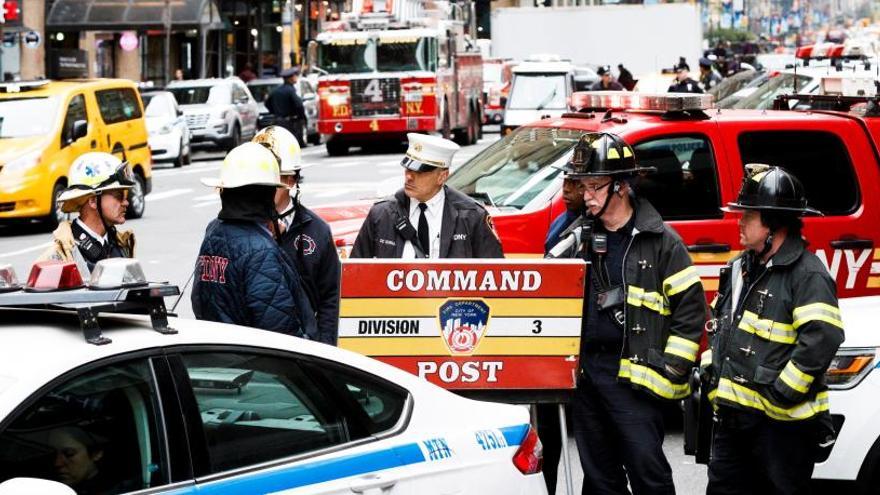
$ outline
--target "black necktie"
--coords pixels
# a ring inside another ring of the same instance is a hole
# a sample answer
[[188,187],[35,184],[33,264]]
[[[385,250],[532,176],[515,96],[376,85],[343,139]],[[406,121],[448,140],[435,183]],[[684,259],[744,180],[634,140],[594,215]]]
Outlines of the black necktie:
[[428,222],[425,213],[427,207],[427,203],[419,203],[418,206],[420,213],[418,224],[418,238],[426,257],[430,257],[430,246]]

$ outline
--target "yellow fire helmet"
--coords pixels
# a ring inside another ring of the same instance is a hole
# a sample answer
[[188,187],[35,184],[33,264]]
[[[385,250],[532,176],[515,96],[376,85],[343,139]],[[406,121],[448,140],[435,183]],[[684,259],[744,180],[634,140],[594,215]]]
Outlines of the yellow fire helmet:
[[219,178],[202,178],[201,181],[205,186],[223,189],[228,189],[251,185],[263,185],[279,187],[286,187],[280,180],[280,171],[277,159],[271,151],[262,145],[251,142],[247,142],[238,146],[228,153],[222,164]]
[[264,146],[274,153],[279,162],[281,175],[293,175],[309,165],[303,165],[302,152],[297,140],[288,130],[282,127],[273,125],[265,128],[256,134],[252,140],[252,142],[260,144]]
[[107,190],[118,189],[129,189],[134,185],[128,165],[112,154],[101,152],[88,152],[76,158],[70,168],[68,175],[69,185],[60,195],[58,200],[64,213],[77,212],[87,199]]

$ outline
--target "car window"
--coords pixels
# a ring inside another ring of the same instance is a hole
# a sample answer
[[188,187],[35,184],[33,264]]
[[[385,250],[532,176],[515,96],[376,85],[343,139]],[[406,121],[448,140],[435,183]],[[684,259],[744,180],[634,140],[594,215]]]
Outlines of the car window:
[[249,85],[250,90],[252,95],[256,101],[261,102],[266,101],[271,93],[281,85],[279,84],[266,84],[263,83],[259,84],[253,84]]
[[142,117],[140,106],[137,95],[134,89],[128,88],[115,88],[117,89],[102,90],[96,91],[99,109],[103,119],[106,124],[112,124]]
[[184,354],[183,359],[198,407],[209,452],[211,471],[215,473],[305,453],[344,443],[350,439],[349,426],[344,415],[312,381],[308,379],[295,360],[240,352]]
[[566,74],[560,73],[536,74],[528,73],[520,73],[515,76],[510,94],[508,108],[513,109],[558,110],[567,108]]
[[709,140],[703,136],[676,136],[640,142],[633,147],[638,163],[645,167],[654,167],[657,171],[640,178],[636,186],[638,193],[648,199],[665,220],[676,220],[718,218],[722,216],[715,160]]
[[804,185],[809,205],[821,211],[826,215],[845,215],[853,213],[860,205],[860,190],[846,146],[837,135],[829,132],[800,130],[796,131],[775,131],[747,132],[739,135],[738,143],[742,164],[761,163],[783,167],[797,177]]
[[79,120],[88,121],[84,95],[79,94],[72,97],[68,105],[63,127],[63,132],[61,137],[62,141],[62,148],[66,145],[65,138],[71,136],[73,131],[74,123]]
[[785,94],[804,93],[806,89],[811,87],[812,77],[805,75],[798,75],[787,73],[772,76],[763,84],[754,91],[732,106],[732,108],[739,109],[771,109],[777,96]]
[[563,166],[571,156],[573,146],[585,132],[571,129],[520,127],[512,133],[498,141],[455,171],[447,180],[450,186],[484,203],[502,207],[522,209],[549,186],[561,172],[559,168]]
[[71,487],[79,494],[111,494],[129,492],[167,484],[168,471],[159,430],[158,399],[150,365],[145,359],[132,362],[102,366],[68,380],[37,399],[23,411],[16,415],[0,435],[0,482],[17,477],[34,477],[59,481]]
[[233,101],[238,102],[244,102],[247,98],[247,94],[245,90],[236,83],[233,87]]

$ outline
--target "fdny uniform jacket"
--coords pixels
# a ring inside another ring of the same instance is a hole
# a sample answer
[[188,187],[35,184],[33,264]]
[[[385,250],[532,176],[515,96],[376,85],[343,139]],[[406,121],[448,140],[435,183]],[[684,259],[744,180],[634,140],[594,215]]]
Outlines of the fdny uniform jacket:
[[[491,219],[485,209],[472,199],[444,185],[445,197],[440,239],[440,258],[502,258],[503,254],[500,242],[491,223]],[[395,228],[398,219],[409,217],[409,200],[402,188],[391,197],[382,200],[373,205],[358,235],[351,253],[351,258],[401,258],[406,240]]]
[[[75,231],[74,221],[62,221],[54,231],[52,245],[39,257],[38,261],[49,260],[72,261],[76,263],[79,270],[83,277],[88,277],[95,265],[99,259],[91,258],[85,255],[82,250],[86,249],[95,242],[89,235],[84,233],[79,228],[79,236],[86,236],[79,239]],[[108,234],[116,239],[109,251],[98,249],[103,257],[120,257],[133,258],[135,251],[135,238],[133,232],[113,229]]]
[[317,340],[332,345],[336,345],[338,334],[339,299],[341,265],[328,224],[303,205],[298,204],[290,228],[282,235],[281,246],[295,264],[303,285],[316,316],[318,329]]
[[[694,367],[707,314],[706,302],[701,281],[681,239],[675,231],[665,225],[659,213],[645,200],[636,198],[633,235],[623,260],[623,282],[626,290],[624,342],[617,379],[664,399],[681,399],[689,393],[688,370]],[[672,376],[665,369],[666,363],[687,373],[681,377]]]
[[253,222],[215,219],[209,224],[199,252],[191,297],[194,314],[199,319],[247,326],[317,340],[314,316],[293,263],[276,242],[266,228]]
[[828,410],[828,397],[823,376],[844,338],[843,325],[837,303],[835,284],[818,258],[806,248],[801,238],[788,238],[768,263],[765,271],[748,287],[743,284],[745,254],[737,257],[721,272],[718,295],[713,304],[716,329],[712,338],[712,353],[703,359],[712,360],[709,370],[711,377],[710,397],[715,405],[762,413],[772,419],[786,421],[808,419]]

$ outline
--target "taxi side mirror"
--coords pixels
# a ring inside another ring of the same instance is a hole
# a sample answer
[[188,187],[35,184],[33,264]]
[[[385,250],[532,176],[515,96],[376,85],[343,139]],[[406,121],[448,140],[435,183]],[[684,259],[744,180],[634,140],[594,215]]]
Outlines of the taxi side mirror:
[[73,143],[79,139],[87,136],[88,132],[88,124],[86,120],[76,120],[73,124],[71,129],[70,134],[67,139],[67,144]]

